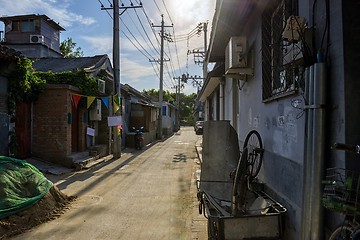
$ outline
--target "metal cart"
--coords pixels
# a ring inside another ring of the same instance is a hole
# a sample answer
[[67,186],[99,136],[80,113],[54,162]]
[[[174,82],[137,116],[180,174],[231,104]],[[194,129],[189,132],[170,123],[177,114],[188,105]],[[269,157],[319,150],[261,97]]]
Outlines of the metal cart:
[[[204,128],[205,128],[203,140],[203,157],[200,180],[198,182],[198,189],[199,211],[202,214],[208,219],[208,238],[212,240],[225,239],[281,239],[282,233],[282,217],[287,209],[264,192],[264,185],[257,182],[256,177],[259,172],[261,165],[264,151],[260,135],[257,131],[253,130],[247,135],[242,152],[239,151],[238,138],[236,132],[227,121],[210,121],[205,123]],[[206,135],[207,131],[206,128],[211,128],[211,137]]]

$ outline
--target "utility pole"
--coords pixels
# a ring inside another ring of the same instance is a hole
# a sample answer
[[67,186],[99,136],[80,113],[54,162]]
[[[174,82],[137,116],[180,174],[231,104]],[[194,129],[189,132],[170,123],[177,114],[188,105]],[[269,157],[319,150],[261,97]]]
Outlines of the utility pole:
[[167,27],[174,27],[172,26],[164,26],[164,23],[163,14],[161,15],[162,19],[161,24],[160,26],[154,26],[153,24],[153,27],[159,27],[161,28],[160,32],[161,42],[160,61],[160,77],[159,96],[159,112],[158,131],[158,138],[161,139],[162,139],[162,121],[163,95],[163,74],[164,54],[164,36],[165,38],[164,32],[164,28]]
[[[172,79],[176,80],[177,78],[178,82],[178,86],[176,86],[176,94],[177,110],[176,120],[177,119],[176,125],[176,129],[179,130],[180,128],[180,97],[181,83],[180,85],[181,81],[181,77],[175,78],[175,77]],[[184,74],[183,74],[182,78],[186,75]]]
[[[184,81],[188,81],[187,80],[192,78],[194,87],[196,83],[197,88],[197,92],[198,94],[202,86],[197,80],[200,79],[204,81],[206,80],[208,71],[206,59],[207,43],[207,22],[204,22],[202,27],[204,32],[204,51],[201,51],[197,49],[195,51],[195,49],[191,51],[188,50],[188,54],[194,54],[195,63],[198,64],[202,64],[203,74],[202,78],[195,75],[195,77],[187,75]],[[196,107],[195,112],[198,108],[202,109],[201,104],[198,98],[196,100]],[[201,29],[201,24],[199,24],[197,28]],[[196,59],[200,59],[201,60],[196,60]]]
[[205,22],[203,23],[204,39],[204,53],[203,70],[203,79],[205,80],[207,76],[207,72],[208,72],[206,61],[205,61],[207,49],[207,22]]
[[[119,20],[120,17],[119,12],[119,5],[118,0],[113,0],[113,63],[114,75],[115,93],[117,93],[118,98],[121,99],[120,74],[120,44],[119,31],[120,33]],[[113,148],[113,154],[114,158],[120,158],[121,156],[121,134],[118,134],[118,130],[115,126],[113,130],[114,135],[113,137],[114,141]],[[121,115],[122,110],[121,103],[120,105],[120,114],[116,113],[113,114],[115,115]]]
[[[114,92],[117,96],[120,101],[119,105],[120,104],[118,112],[114,113],[113,110],[113,100],[111,100],[111,104],[109,106],[109,114],[116,116],[121,116],[122,110],[121,92],[120,75],[120,38],[119,34],[120,32],[120,28],[119,24],[120,16],[129,8],[141,8],[142,6],[141,1],[139,6],[135,6],[131,3],[130,7],[123,6],[119,7],[119,0],[113,0],[113,4],[109,8],[105,8],[102,4],[101,6],[101,10],[106,10],[113,9],[113,60],[114,82]],[[113,133],[113,154],[114,158],[121,158],[121,134],[119,134],[119,129],[115,126],[112,131]],[[123,10],[121,14],[119,12],[120,8]],[[111,130],[110,133],[111,135]]]

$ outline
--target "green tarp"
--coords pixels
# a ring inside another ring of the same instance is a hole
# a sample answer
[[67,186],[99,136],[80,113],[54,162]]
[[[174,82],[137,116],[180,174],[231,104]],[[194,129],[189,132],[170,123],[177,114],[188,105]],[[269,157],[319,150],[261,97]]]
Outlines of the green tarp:
[[0,219],[1,219],[22,211],[38,202],[49,190],[53,184],[36,168],[25,161],[3,156],[0,156]]

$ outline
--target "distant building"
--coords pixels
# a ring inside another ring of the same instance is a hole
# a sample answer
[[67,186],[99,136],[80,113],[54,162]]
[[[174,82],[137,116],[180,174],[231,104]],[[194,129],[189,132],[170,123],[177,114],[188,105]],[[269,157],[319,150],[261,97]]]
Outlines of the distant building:
[[45,15],[29,14],[31,15],[7,16],[0,17],[0,21],[4,22],[5,28],[5,33],[3,38],[1,44],[21,52],[25,57],[32,58],[57,57],[63,57],[60,51],[60,31],[65,31],[65,29]]

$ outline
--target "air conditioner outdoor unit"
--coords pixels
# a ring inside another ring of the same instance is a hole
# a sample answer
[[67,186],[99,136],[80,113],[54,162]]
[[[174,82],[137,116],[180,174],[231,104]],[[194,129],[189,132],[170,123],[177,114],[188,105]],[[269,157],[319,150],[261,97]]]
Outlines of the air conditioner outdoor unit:
[[229,78],[241,79],[242,80],[246,79],[246,75],[254,75],[253,62],[253,51],[254,50],[250,51],[247,41],[247,37],[231,37],[225,51],[225,76]]
[[246,68],[248,64],[248,58],[247,60],[248,50],[247,41],[246,37],[231,37],[226,48],[225,57],[225,67],[226,69],[239,68]]
[[42,35],[30,35],[30,43],[44,43],[44,36]]
[[98,79],[98,82],[99,92],[104,93],[105,93],[105,81],[100,79]]
[[100,99],[96,99],[96,103],[95,107],[91,108],[89,112],[89,116],[91,121],[100,121],[101,119],[101,101]]

